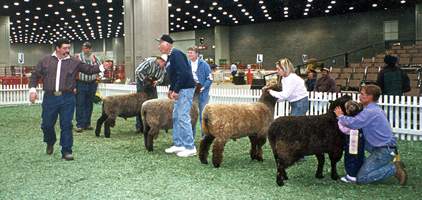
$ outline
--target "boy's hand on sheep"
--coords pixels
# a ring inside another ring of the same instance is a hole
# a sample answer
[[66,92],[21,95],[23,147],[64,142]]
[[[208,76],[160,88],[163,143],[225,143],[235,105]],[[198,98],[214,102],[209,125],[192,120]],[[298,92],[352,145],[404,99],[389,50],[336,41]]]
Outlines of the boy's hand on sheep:
[[334,113],[335,113],[337,117],[343,116],[344,114],[341,108],[342,107],[337,106],[334,111]]

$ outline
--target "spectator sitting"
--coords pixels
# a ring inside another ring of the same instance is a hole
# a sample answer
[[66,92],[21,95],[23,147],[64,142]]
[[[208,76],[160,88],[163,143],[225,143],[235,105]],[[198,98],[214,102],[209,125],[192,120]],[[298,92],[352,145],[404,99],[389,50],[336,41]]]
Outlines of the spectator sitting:
[[313,91],[315,87],[316,79],[316,73],[317,75],[316,71],[313,70],[309,70],[307,74],[307,80],[305,82],[306,88],[307,86],[307,91]]
[[337,92],[336,88],[336,84],[334,79],[330,77],[329,72],[330,74],[330,70],[329,69],[324,67],[324,68],[321,69],[321,73],[322,77],[317,80],[315,86],[314,91],[321,92]]
[[408,76],[407,73],[400,69],[397,65],[398,60],[396,56],[386,55],[384,58],[385,65],[378,75],[377,81],[377,85],[381,88],[382,92],[382,94],[387,95],[396,95],[401,96],[406,92],[410,91],[410,81]]

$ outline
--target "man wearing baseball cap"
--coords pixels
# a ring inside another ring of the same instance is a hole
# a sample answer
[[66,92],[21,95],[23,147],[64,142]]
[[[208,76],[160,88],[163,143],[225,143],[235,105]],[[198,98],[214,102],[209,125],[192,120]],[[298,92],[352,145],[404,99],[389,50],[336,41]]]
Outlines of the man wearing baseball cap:
[[[139,64],[135,71],[137,90],[138,93],[144,91],[146,85],[153,85],[153,94],[154,98],[158,98],[157,92],[156,85],[162,83],[164,79],[165,75],[165,64],[168,58],[167,54],[163,54],[163,55],[145,58],[141,64]],[[136,129],[139,134],[143,129],[141,120],[137,115],[136,120]]]
[[318,79],[316,83],[315,84],[315,91],[320,92],[337,92],[336,85],[336,83],[334,79],[330,77],[329,72],[330,74],[330,69],[329,69],[325,67],[321,69],[321,73],[322,77]]
[[166,71],[167,71],[170,82],[170,89],[168,93],[168,97],[175,100],[175,103],[173,113],[173,146],[165,150],[166,153],[176,153],[177,156],[182,157],[196,156],[196,149],[194,143],[193,132],[189,113],[192,106],[195,84],[193,77],[192,70],[186,55],[178,49],[173,48],[173,40],[169,35],[163,34],[159,40],[159,49],[161,53],[169,55]]

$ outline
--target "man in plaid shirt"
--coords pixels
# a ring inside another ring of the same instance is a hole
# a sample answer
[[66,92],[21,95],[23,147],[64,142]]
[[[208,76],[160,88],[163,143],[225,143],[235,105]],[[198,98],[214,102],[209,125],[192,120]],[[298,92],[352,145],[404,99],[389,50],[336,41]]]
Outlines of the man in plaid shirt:
[[[165,75],[165,64],[167,60],[167,54],[166,56],[165,54],[160,56],[152,57],[145,58],[143,62],[135,69],[136,82],[137,86],[137,91],[138,93],[144,91],[145,87],[145,85],[152,85],[154,86],[153,95],[155,98],[158,98],[157,92],[156,85],[162,83],[164,79]],[[142,124],[141,119],[138,118],[140,117],[136,117],[136,129],[138,133],[142,130]]]

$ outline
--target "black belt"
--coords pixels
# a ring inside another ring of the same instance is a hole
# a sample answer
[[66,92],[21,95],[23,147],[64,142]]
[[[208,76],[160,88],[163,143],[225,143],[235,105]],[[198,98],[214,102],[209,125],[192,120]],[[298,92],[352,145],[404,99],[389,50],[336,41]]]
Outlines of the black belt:
[[87,81],[81,80],[77,80],[78,82],[87,83],[95,83],[96,81],[97,80]]
[[62,91],[45,91],[43,92],[47,95],[54,96],[61,96],[67,93],[72,93],[74,92],[69,90],[66,90]]
[[375,148],[384,148],[397,149],[397,147],[395,146],[380,146]]

